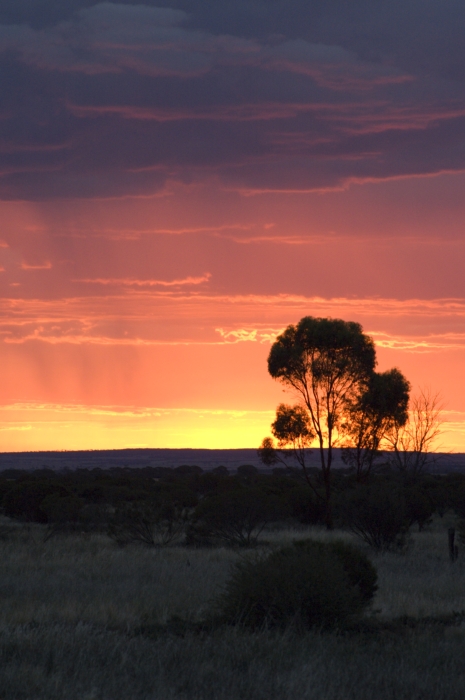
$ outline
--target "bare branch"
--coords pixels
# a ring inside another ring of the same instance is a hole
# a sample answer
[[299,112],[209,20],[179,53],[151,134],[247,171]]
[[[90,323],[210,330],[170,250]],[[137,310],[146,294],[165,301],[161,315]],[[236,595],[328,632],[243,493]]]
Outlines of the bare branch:
[[390,450],[391,454],[389,463],[402,472],[416,476],[424,471],[428,463],[432,463],[435,459],[434,454],[441,447],[436,443],[442,431],[444,403],[440,393],[433,393],[429,387],[422,387],[410,401],[408,422],[403,426],[394,424],[385,439],[386,448]]

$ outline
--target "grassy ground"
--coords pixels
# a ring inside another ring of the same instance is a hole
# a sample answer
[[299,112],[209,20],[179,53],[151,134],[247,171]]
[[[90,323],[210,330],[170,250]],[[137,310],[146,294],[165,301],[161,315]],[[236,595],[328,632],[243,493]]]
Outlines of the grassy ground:
[[[210,603],[229,574],[230,564],[244,554],[225,549],[193,550],[177,547],[156,551],[135,546],[121,549],[104,536],[53,538],[44,543],[41,527],[19,527],[0,543],[0,700],[77,699],[230,700],[292,699],[307,700],[421,700],[463,700],[465,684],[465,624],[454,620],[451,613],[465,611],[465,556],[450,566],[447,547],[447,522],[438,522],[427,532],[414,534],[408,553],[372,556],[379,573],[379,589],[371,613],[373,624],[365,629],[341,634],[310,633],[302,637],[291,634],[247,633],[233,628],[197,629],[194,624],[209,613]],[[277,530],[264,535],[271,545],[310,535],[317,538],[340,537],[320,530],[295,531]],[[191,624],[168,623],[175,615]]]

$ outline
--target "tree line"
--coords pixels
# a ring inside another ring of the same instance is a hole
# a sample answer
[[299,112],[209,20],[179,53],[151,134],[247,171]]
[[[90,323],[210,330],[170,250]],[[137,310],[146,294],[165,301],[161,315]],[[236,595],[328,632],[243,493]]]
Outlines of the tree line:
[[[243,465],[233,476],[222,466],[208,473],[195,466],[187,466],[176,469],[161,468],[81,469],[66,473],[55,473],[45,469],[28,473],[11,471],[0,473],[0,510],[9,520],[0,521],[0,537],[7,537],[15,523],[39,523],[44,539],[71,534],[105,533],[121,546],[137,543],[152,546],[165,546],[179,543],[191,546],[251,546],[257,543],[267,527],[322,525],[326,524],[325,485],[320,469],[309,467],[310,487],[300,468],[274,467],[271,474],[260,473],[253,465]],[[441,517],[448,511],[455,512],[459,521],[465,521],[465,474],[453,473],[446,475],[424,474],[412,477],[390,469],[372,475],[361,484],[349,467],[331,472],[332,513],[334,526],[349,529],[375,549],[399,549],[406,545],[411,527],[423,529],[435,514]]]

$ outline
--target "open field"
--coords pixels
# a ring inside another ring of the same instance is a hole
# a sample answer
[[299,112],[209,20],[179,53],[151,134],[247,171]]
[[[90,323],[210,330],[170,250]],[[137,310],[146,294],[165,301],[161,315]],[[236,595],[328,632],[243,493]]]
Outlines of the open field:
[[[392,699],[462,699],[465,682],[465,622],[452,623],[454,613],[465,611],[465,557],[450,565],[447,548],[447,521],[436,521],[429,531],[414,534],[407,554],[383,554],[372,557],[379,573],[379,589],[368,617],[377,622],[370,628],[338,634],[248,633],[231,627],[201,628],[195,625],[211,612],[211,602],[227,578],[232,563],[245,553],[226,549],[189,549],[182,547],[155,549],[133,546],[121,549],[103,535],[55,537],[44,543],[42,526],[18,526],[1,542],[0,623],[1,666],[0,695],[2,699],[143,699],[277,699],[297,698],[305,700]],[[264,534],[270,546],[301,537],[329,538],[342,536],[316,529],[272,530]],[[400,617],[409,616],[410,624],[401,624]]]

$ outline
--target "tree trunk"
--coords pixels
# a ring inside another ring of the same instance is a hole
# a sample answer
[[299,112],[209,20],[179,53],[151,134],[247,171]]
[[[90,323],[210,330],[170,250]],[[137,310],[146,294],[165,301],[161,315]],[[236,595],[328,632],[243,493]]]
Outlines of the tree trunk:
[[334,528],[332,506],[332,501],[330,473],[329,468],[323,472],[325,495],[325,523],[327,530],[333,530]]

